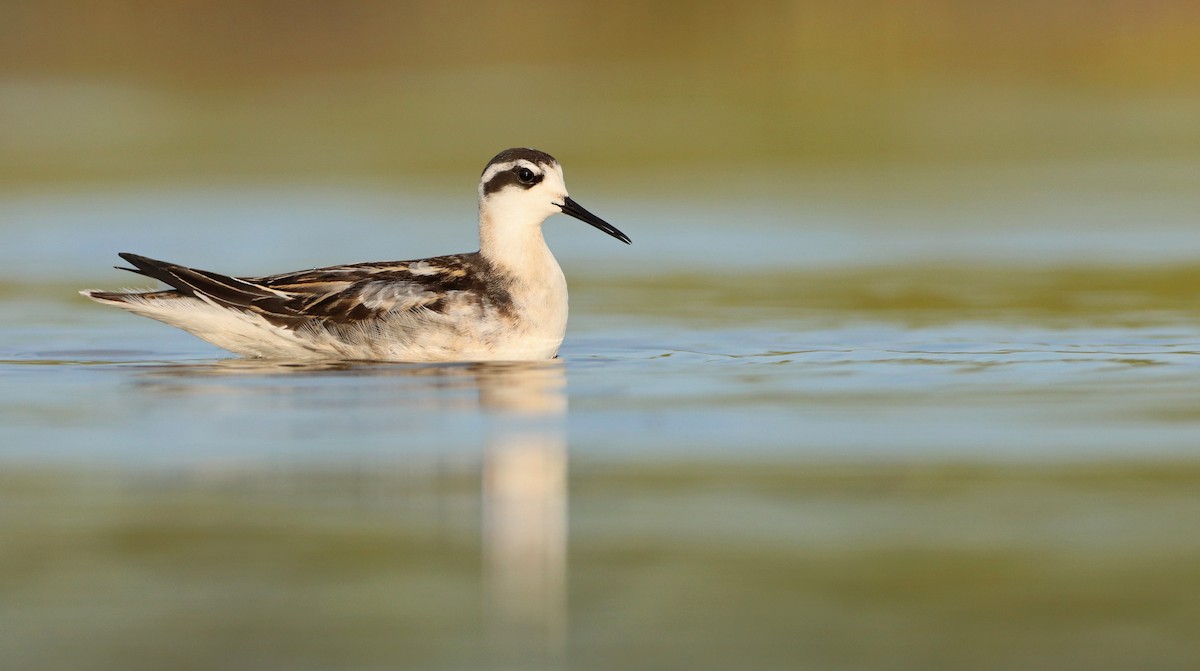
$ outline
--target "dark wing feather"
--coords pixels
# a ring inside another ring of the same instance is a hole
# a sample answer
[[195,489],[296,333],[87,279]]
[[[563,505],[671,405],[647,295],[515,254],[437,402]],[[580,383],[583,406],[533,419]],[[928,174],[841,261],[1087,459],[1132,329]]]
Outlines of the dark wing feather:
[[256,312],[275,322],[291,325],[307,319],[295,307],[295,298],[250,281],[161,261],[129,253],[119,255],[135,267],[134,272],[156,279],[174,288],[181,296],[204,297],[220,305]]
[[122,252],[121,257],[136,267],[132,271],[159,280],[174,288],[179,295],[205,298],[223,306],[257,313],[272,323],[291,328],[310,323],[349,323],[377,318],[389,312],[436,308],[447,291],[489,292],[479,266],[483,263],[478,254],[453,255],[415,262],[369,263],[332,267],[254,278],[236,278]]

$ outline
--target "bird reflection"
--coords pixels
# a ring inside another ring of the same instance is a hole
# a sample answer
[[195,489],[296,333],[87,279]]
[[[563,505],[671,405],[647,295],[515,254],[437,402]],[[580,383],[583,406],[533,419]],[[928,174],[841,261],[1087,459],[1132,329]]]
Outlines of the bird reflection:
[[[295,399],[297,404],[305,403],[295,376],[365,376],[373,378],[409,378],[401,385],[354,385],[367,396],[351,395],[355,402],[370,402],[378,411],[402,402],[408,410],[416,406],[443,414],[478,413],[483,417],[482,458],[480,463],[482,579],[489,646],[499,656],[512,662],[560,659],[565,652],[567,624],[567,458],[565,428],[567,404],[565,367],[559,359],[546,362],[418,365],[334,362],[297,364],[231,359],[201,363],[146,366],[138,382],[156,395],[210,393],[233,396],[248,393],[270,393],[272,398]],[[442,467],[424,471],[426,480],[445,476]],[[252,386],[241,383],[244,375],[256,378]],[[420,470],[408,454],[405,464]]]
[[563,429],[557,415],[546,415],[534,424],[526,418],[503,417],[488,435],[482,482],[482,498],[484,513],[484,577],[493,643],[512,655],[562,654],[565,646],[566,622],[566,453]]
[[490,642],[497,652],[510,659],[560,657],[564,653],[567,621],[566,580],[567,520],[567,458],[565,428],[567,404],[565,368],[559,360],[547,363],[483,364],[466,367],[478,385],[480,406],[488,415],[481,476],[483,574]]

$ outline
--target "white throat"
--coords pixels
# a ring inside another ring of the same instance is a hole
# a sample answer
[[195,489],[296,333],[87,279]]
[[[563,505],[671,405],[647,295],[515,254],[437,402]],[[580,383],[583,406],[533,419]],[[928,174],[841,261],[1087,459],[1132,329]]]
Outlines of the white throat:
[[546,217],[504,208],[487,208],[481,211],[479,229],[481,254],[491,262],[512,272],[526,272],[530,269],[545,264],[547,257],[553,262],[553,257],[544,239],[541,226]]

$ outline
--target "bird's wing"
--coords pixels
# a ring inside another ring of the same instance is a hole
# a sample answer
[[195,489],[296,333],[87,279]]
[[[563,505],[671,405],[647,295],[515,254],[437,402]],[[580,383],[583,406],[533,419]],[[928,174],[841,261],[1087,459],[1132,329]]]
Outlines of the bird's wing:
[[464,278],[473,277],[471,265],[477,261],[469,254],[406,262],[370,263],[330,267],[255,278],[237,278],[122,252],[121,257],[135,267],[126,269],[159,280],[174,288],[178,295],[199,298],[222,306],[259,314],[272,323],[293,328],[309,323],[349,323],[378,318],[388,313],[409,311],[436,306],[447,290],[471,290]]

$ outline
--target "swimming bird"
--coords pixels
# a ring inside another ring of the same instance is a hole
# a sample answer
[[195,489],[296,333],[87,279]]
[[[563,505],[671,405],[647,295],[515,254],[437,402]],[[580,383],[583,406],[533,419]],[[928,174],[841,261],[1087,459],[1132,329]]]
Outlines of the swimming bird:
[[118,254],[134,267],[117,267],[161,281],[172,289],[141,291],[82,290],[84,296],[182,329],[243,357],[298,360],[481,361],[549,359],[556,356],[564,336],[568,313],[567,285],[561,269],[544,241],[541,226],[549,216],[561,212],[587,223],[628,244],[631,238],[569,198],[560,164],[550,155],[527,147],[502,150],[486,164],[478,186],[480,251],[407,261],[359,263],[257,277],[233,277],[127,253]]

